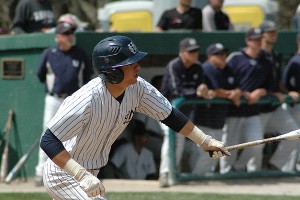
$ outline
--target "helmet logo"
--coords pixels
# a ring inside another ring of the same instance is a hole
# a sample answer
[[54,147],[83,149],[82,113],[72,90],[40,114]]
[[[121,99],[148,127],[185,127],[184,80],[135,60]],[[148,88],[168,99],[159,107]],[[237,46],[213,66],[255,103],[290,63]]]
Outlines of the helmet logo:
[[107,63],[109,63],[109,59],[106,57],[105,59],[104,57],[104,62]]
[[136,54],[138,51],[138,50],[134,43],[132,42],[131,41],[128,45],[128,47],[132,53],[132,54]]

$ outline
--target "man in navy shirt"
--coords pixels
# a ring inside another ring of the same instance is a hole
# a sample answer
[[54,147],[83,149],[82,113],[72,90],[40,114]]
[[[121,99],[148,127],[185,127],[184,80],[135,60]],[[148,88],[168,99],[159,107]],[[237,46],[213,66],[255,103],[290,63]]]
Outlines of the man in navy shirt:
[[[263,96],[265,96],[272,86],[272,71],[271,64],[265,57],[261,56],[262,32],[260,28],[252,28],[247,31],[245,41],[247,46],[239,51],[233,53],[228,56],[227,63],[228,67],[232,70],[239,84],[241,90],[248,103],[247,105],[241,105],[240,107],[232,106],[229,111],[229,116],[226,121],[227,129],[224,136],[226,145],[231,145],[239,143],[262,139],[264,135],[259,114],[260,112],[259,106],[254,104]],[[262,166],[263,144],[255,147],[244,149],[239,157],[237,159],[237,151],[232,152],[232,155],[230,159],[221,159],[220,166],[221,173],[226,173],[232,170],[252,172],[261,170]]]
[[[286,88],[288,91],[288,95],[292,97],[293,101],[293,102],[292,106],[287,106],[287,108],[291,113],[291,114],[298,124],[299,126],[300,124],[300,114],[299,116],[300,110],[299,98],[300,86],[300,33],[298,33],[296,39],[297,47],[297,51],[294,55],[289,61],[286,67],[285,68],[283,75],[283,83]],[[300,153],[298,151],[296,155],[298,158],[296,164],[296,170],[300,172],[300,166],[299,162],[300,158],[298,154]]]
[[179,0],[179,3],[177,7],[169,10],[164,11],[164,12],[160,18],[155,30],[156,32],[160,32],[168,30],[187,30],[200,31],[202,28],[202,13],[201,9],[190,7],[192,0]]
[[[260,26],[263,32],[262,47],[262,53],[272,64],[273,86],[270,94],[276,97],[283,105],[261,105],[261,117],[264,133],[272,133],[281,134],[289,132],[298,129],[299,126],[291,114],[287,109],[287,106],[284,102],[284,87],[281,80],[281,55],[274,51],[274,46],[277,40],[277,36],[278,36],[276,24],[272,21],[266,21],[263,22]],[[266,164],[267,169],[277,169],[286,172],[293,172],[295,168],[295,164],[298,141],[281,141],[277,147],[275,151]]]
[[[160,91],[169,101],[173,100],[179,97],[184,97],[188,98],[200,96],[207,98],[209,96],[207,87],[204,83],[204,78],[203,71],[200,64],[198,60],[199,54],[199,46],[194,38],[187,37],[180,41],[179,46],[179,56],[170,61],[167,65],[164,72],[163,77],[162,83]],[[164,133],[164,137],[161,152],[160,177],[160,187],[167,187],[169,184],[169,179],[168,175],[169,171],[169,157],[168,153],[169,147],[169,130],[167,126],[161,124],[162,129]],[[177,165],[179,165],[183,151],[185,141],[185,137],[180,137],[179,134],[176,137],[176,161]],[[195,106],[183,106],[180,110],[188,116],[190,116]]]
[[[226,62],[227,50],[221,43],[214,43],[209,46],[206,51],[207,59],[202,65],[203,71],[207,81],[208,88],[211,89],[214,97],[222,98],[227,99],[237,106],[241,106],[240,105],[241,90],[238,88],[238,84],[231,69],[226,66]],[[194,123],[205,132],[218,140],[222,140],[222,130],[224,126],[229,106],[224,104],[207,104],[203,105],[198,105],[195,114],[195,118]],[[216,168],[217,162],[216,160],[212,160],[209,156],[204,154],[199,150],[199,156],[196,163],[193,171],[194,173],[202,175],[209,172],[214,172]]]
[[[73,45],[75,27],[71,24],[64,22],[58,24],[56,28],[56,33],[55,40],[57,44],[56,46],[46,49],[41,56],[37,74],[39,79],[45,86],[46,95],[45,100],[43,126],[45,128],[50,119],[54,116],[59,107],[67,96],[69,96],[90,80],[93,71],[88,61],[88,59],[84,51],[78,47]],[[36,167],[36,178],[35,182],[37,186],[42,185],[43,165],[47,159],[46,155],[40,148],[38,165]]]

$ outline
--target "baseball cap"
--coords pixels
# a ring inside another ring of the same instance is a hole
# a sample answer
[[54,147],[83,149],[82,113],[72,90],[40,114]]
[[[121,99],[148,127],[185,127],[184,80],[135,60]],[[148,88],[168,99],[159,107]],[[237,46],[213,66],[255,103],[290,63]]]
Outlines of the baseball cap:
[[61,22],[63,23],[59,23],[56,27],[55,33],[59,34],[70,35],[68,34],[73,34],[75,30],[75,28],[72,24],[65,22]]
[[250,28],[246,33],[246,38],[249,39],[259,39],[263,37],[262,32],[263,31],[259,28]]
[[268,20],[266,21],[265,21],[258,27],[264,32],[276,31],[277,30],[277,26],[276,26],[275,22]]
[[179,46],[180,50],[189,51],[189,52],[199,50],[200,47],[199,46],[197,43],[196,39],[194,38],[184,38],[184,39],[180,41]]
[[206,50],[206,55],[212,55],[217,54],[221,52],[225,52],[224,53],[228,51],[229,50],[222,45],[224,44],[218,43],[213,43],[215,44],[211,44]]

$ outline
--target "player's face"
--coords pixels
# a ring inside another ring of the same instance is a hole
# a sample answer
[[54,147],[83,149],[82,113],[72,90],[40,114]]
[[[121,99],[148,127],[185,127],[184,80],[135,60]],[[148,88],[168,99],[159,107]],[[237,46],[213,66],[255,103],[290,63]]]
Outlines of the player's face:
[[224,69],[226,64],[226,54],[225,52],[221,52],[210,56],[209,59],[211,63],[215,66],[220,69]]
[[262,39],[260,38],[256,39],[247,39],[246,44],[247,42],[247,46],[256,51],[259,51],[261,49],[262,43]]
[[136,83],[138,76],[138,75],[140,68],[140,64],[138,63],[134,63],[130,65],[128,65],[121,67],[121,71],[122,70],[124,74],[124,78],[122,82],[120,83],[123,83],[127,85],[131,85]]
[[278,36],[278,34],[276,30],[274,31],[265,32],[263,35],[263,41],[264,39],[267,43],[271,44],[275,44],[277,40]]
[[190,66],[198,61],[199,55],[199,51],[181,51],[181,58],[183,61],[186,67],[190,67]]
[[67,51],[73,46],[74,38],[73,34],[67,34],[69,35],[61,34],[56,34],[55,40],[59,47],[62,51]]

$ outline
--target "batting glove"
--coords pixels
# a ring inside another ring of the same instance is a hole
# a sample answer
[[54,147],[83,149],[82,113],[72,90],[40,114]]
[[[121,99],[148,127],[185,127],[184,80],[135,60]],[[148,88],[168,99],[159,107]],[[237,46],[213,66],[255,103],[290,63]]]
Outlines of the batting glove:
[[214,159],[219,159],[221,157],[225,156],[229,156],[231,155],[229,151],[228,151],[223,143],[219,141],[212,138],[211,136],[207,135],[204,141],[200,146],[202,147],[204,151],[209,152],[210,156]]
[[202,150],[209,152],[210,156],[215,159],[217,159],[223,156],[229,156],[231,155],[229,151],[228,151],[223,143],[219,141],[212,138],[211,136],[207,135],[200,130],[200,129],[195,126],[194,126],[193,130],[186,136],[204,149]]
[[79,183],[81,188],[87,193],[88,197],[93,197],[99,195],[104,196],[105,192],[105,189],[103,185],[100,180],[89,172],[78,163],[74,160],[72,158],[68,160],[63,169],[68,173],[74,177]]
[[85,170],[80,170],[75,176],[74,178],[78,181],[83,190],[87,193],[88,197],[94,197],[100,194],[100,196],[104,196],[105,192],[105,189],[103,185],[100,180],[89,172],[84,169]]

